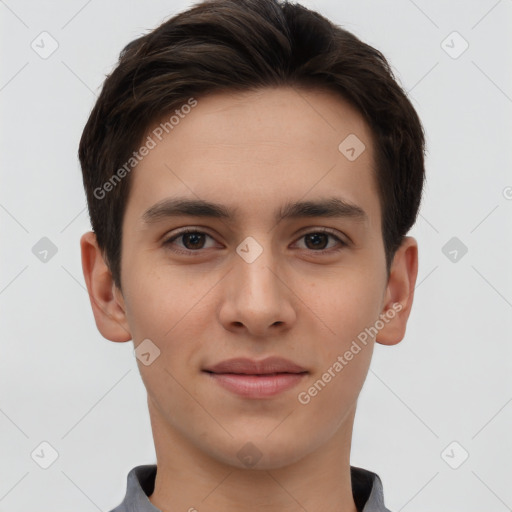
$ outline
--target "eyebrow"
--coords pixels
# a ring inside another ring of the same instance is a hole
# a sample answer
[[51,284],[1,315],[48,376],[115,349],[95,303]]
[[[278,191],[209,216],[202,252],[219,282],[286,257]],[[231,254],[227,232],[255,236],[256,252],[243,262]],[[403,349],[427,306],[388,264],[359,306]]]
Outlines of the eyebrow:
[[[142,219],[145,224],[152,224],[169,217],[186,216],[221,219],[233,222],[238,216],[239,208],[230,208],[218,203],[214,203],[200,199],[193,199],[185,197],[177,197],[163,199],[143,212]],[[336,197],[309,201],[289,202],[274,212],[274,221],[278,222],[284,219],[323,217],[330,218],[334,217],[343,218],[350,218],[360,221],[368,221],[368,214],[359,206]]]

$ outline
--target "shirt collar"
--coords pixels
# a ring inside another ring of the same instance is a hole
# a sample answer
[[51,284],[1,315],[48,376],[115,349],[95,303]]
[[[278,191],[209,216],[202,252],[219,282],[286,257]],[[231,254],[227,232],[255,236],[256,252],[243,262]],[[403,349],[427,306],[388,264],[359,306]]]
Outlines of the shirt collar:
[[[157,466],[155,465],[142,465],[133,468],[129,473],[127,479],[127,491],[123,502],[110,512],[161,512],[157,508],[153,506],[148,497],[153,493]],[[351,466],[351,471],[352,487],[354,499],[358,512],[390,512],[384,505],[383,489],[381,480],[377,474],[362,468]]]

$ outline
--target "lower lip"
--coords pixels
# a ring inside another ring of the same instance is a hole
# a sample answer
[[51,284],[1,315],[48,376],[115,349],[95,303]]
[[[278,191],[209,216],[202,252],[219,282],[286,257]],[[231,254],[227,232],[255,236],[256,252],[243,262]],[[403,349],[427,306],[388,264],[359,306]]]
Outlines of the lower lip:
[[283,373],[271,375],[263,375],[227,374],[221,374],[209,373],[210,376],[220,385],[226,389],[240,396],[248,398],[262,398],[274,396],[297,385],[307,373],[301,373],[297,374],[291,373]]

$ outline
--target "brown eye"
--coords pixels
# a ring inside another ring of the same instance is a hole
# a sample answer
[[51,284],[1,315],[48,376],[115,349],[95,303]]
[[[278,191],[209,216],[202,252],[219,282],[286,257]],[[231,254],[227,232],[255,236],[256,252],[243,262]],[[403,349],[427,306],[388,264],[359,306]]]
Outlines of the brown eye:
[[[198,230],[188,229],[175,234],[164,242],[164,246],[169,246],[171,250],[177,253],[185,254],[193,252],[197,252],[202,249],[207,248],[205,245],[207,238],[213,239],[210,235]],[[178,247],[174,249],[176,243]],[[180,240],[182,242],[177,244]]]
[[[329,231],[320,230],[322,231],[315,231],[302,235],[300,239],[305,241],[306,249],[319,254],[330,253],[336,252],[343,249],[345,247],[349,245],[334,234]],[[331,239],[337,242],[334,246],[328,247],[329,239]]]
[[190,232],[192,233],[187,233],[180,235],[184,244],[185,248],[193,250],[194,249],[201,249],[204,244],[204,234],[197,232]]
[[325,249],[326,244],[328,244],[329,235],[322,233],[313,233],[305,235],[306,245],[309,249]]
[[[206,244],[208,238],[214,240],[211,236],[202,231],[189,228],[174,235],[164,242],[164,246],[168,246],[173,252],[180,254],[191,255],[195,253],[200,254],[202,249],[207,249]],[[320,230],[304,234],[298,240],[305,240],[305,250],[321,255],[325,253],[336,253],[349,245],[330,231]],[[337,242],[329,248],[329,239]]]

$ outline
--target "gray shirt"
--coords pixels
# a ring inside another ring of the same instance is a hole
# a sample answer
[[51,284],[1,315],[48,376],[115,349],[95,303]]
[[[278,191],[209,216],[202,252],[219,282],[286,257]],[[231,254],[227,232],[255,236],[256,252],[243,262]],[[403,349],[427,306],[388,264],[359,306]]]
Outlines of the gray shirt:
[[[160,510],[153,506],[148,497],[153,493],[157,467],[156,465],[143,465],[133,468],[129,473],[127,479],[127,491],[123,502],[117,507],[109,512],[160,512]],[[361,468],[351,466],[351,472],[352,488],[354,499],[358,512],[390,512],[384,505],[382,482],[377,474]]]

